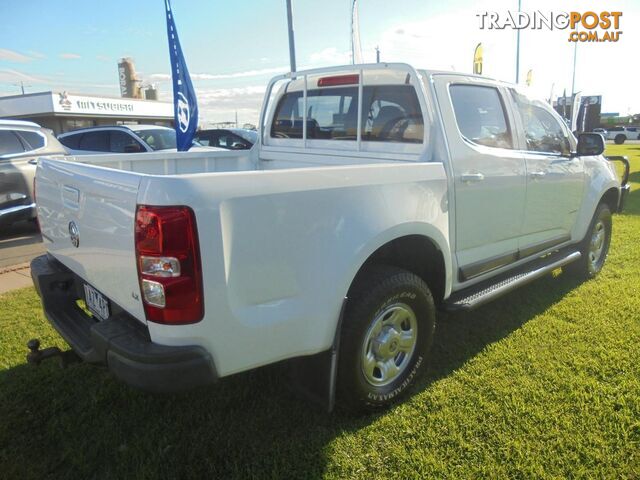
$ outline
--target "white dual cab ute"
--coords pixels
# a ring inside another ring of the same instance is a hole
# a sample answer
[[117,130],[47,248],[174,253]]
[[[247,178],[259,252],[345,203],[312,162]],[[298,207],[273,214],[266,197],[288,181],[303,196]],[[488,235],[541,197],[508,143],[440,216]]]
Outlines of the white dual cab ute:
[[[376,409],[398,399],[426,368],[438,310],[468,310],[561,266],[588,278],[602,270],[611,240],[611,214],[621,209],[624,191],[611,164],[603,155],[603,137],[585,133],[577,140],[547,103],[533,100],[518,87],[478,76],[418,70],[403,64],[372,64],[296,72],[274,78],[268,85],[261,114],[258,143],[248,151],[182,153],[167,157],[152,153],[86,156],[70,161],[40,158],[36,176],[38,218],[48,253],[32,261],[31,270],[47,318],[83,361],[104,365],[123,382],[150,391],[174,391],[210,383],[216,379],[284,360],[292,360],[294,379],[331,409],[335,402],[354,409]],[[32,343],[31,361],[47,356]]]

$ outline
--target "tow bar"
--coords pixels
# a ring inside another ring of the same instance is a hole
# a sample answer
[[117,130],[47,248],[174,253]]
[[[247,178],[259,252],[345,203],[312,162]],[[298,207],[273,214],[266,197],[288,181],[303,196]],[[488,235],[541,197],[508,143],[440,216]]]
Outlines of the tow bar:
[[72,350],[62,351],[57,347],[50,347],[40,350],[40,341],[37,339],[32,339],[27,342],[27,346],[30,352],[26,356],[27,361],[29,364],[37,366],[44,360],[55,357],[59,358],[59,363],[62,368],[66,368],[70,364],[75,363],[79,363],[80,359],[76,353]]

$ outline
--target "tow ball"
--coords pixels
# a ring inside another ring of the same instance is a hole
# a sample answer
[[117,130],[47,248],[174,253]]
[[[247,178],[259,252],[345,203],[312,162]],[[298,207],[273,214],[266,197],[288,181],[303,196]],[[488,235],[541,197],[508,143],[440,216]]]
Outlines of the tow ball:
[[29,352],[26,357],[28,363],[37,366],[44,360],[50,358],[57,357],[62,368],[66,368],[70,364],[80,362],[80,359],[75,352],[71,350],[67,351],[62,351],[57,347],[50,347],[40,350],[40,341],[37,339],[32,339],[27,342],[27,345]]

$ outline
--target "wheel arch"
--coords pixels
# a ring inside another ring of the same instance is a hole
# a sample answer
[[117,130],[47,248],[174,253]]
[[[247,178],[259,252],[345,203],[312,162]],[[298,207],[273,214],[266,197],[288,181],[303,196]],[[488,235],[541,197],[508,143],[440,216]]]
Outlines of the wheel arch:
[[616,213],[618,211],[618,207],[620,194],[619,189],[615,187],[612,187],[605,191],[595,208],[602,203],[606,203],[612,213]]
[[367,254],[362,256],[353,273],[345,294],[347,298],[354,285],[368,268],[373,265],[390,265],[410,271],[422,278],[429,287],[437,303],[443,300],[449,295],[451,287],[451,255],[446,238],[437,230],[429,232],[403,229],[392,235],[383,235],[384,240],[374,243],[367,250]]

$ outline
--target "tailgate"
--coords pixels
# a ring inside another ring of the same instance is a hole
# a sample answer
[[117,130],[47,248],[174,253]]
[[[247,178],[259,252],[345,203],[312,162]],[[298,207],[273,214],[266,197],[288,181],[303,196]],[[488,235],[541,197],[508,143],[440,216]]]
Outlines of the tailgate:
[[43,238],[48,251],[58,260],[109,299],[145,323],[144,309],[142,305],[136,263],[134,237],[134,223],[140,174],[78,163],[41,158],[36,174],[36,192],[38,216]]

